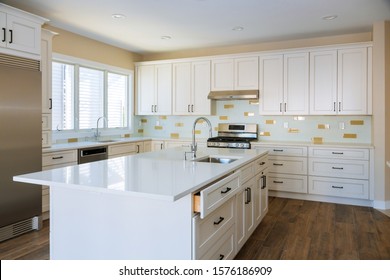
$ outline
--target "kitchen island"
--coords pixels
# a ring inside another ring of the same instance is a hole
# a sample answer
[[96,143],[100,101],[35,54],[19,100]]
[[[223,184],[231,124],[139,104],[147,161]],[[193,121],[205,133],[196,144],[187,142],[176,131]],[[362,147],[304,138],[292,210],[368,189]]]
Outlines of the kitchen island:
[[[218,253],[219,258],[233,258],[237,251],[237,229],[243,236],[245,230],[239,230],[245,217],[236,215],[245,211],[239,207],[241,198],[248,200],[249,188],[243,189],[242,183],[246,177],[255,182],[255,177],[265,190],[265,172],[268,150],[215,149],[211,148],[198,149],[197,160],[184,160],[185,147],[154,152],[127,156],[22,175],[13,177],[15,181],[50,186],[50,259],[187,259],[214,258],[213,250],[223,249],[225,243],[229,245],[227,254]],[[209,229],[202,229],[202,221],[213,218],[216,214],[217,220],[211,223],[216,227],[202,242],[202,234]],[[214,163],[197,161],[211,157],[231,161],[230,163]],[[261,196],[259,187],[258,194],[253,201],[258,201],[257,210],[266,209],[260,206]],[[255,165],[264,167],[260,174]],[[218,245],[218,240],[230,241]],[[257,223],[263,217],[259,213]],[[225,219],[221,213],[228,214]],[[262,201],[266,200],[263,192]],[[254,211],[254,207],[252,213],[254,223]]]

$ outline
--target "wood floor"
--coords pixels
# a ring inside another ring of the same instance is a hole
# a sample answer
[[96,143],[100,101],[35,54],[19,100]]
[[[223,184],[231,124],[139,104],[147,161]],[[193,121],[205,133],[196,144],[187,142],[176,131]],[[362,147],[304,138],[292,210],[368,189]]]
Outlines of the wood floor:
[[[269,201],[269,211],[267,215],[237,255],[235,259],[250,259],[291,260],[296,259],[301,260],[354,259],[371,260],[383,259],[390,260],[390,217],[372,208],[308,201],[277,198],[271,197]],[[44,221],[42,230],[25,234],[21,236],[0,243],[0,260],[19,259],[40,260],[49,259],[49,221]]]

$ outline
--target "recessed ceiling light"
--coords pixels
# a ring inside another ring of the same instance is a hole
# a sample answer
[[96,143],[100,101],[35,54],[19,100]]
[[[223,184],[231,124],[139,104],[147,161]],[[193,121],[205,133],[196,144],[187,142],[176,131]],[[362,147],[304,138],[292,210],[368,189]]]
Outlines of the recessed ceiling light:
[[231,29],[234,31],[242,31],[245,29],[241,26],[235,26],[235,27]]
[[339,16],[335,15],[330,15],[326,16],[323,16],[322,19],[325,20],[333,20],[337,18]]
[[121,14],[113,14],[111,15],[113,19],[122,19],[126,17],[125,15]]
[[161,36],[161,39],[164,40],[169,40],[173,38],[170,36]]

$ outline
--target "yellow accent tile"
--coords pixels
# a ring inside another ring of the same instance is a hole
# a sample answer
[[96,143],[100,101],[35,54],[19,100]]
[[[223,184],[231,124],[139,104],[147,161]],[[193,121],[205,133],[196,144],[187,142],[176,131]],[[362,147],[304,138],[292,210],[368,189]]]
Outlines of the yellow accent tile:
[[320,129],[325,129],[325,125],[323,124],[318,124],[317,128]]
[[351,120],[350,123],[352,125],[364,125],[364,120]]
[[141,119],[141,123],[147,123],[147,119]]
[[218,131],[218,127],[214,127],[214,131]]
[[166,120],[167,118],[167,116],[159,116],[159,119]]
[[298,133],[301,131],[299,129],[295,128],[289,128],[288,131],[288,133]]
[[[131,134],[124,134],[123,137],[126,138],[130,138],[131,136]],[[142,132],[138,132],[140,133],[143,133],[143,130],[144,129],[139,129],[138,131],[142,130]]]
[[161,126],[155,126],[154,129],[157,130],[161,130],[164,128]]
[[356,139],[357,138],[357,134],[347,134],[347,133],[343,135],[343,138]]
[[254,113],[252,112],[244,112],[244,116],[254,116]]
[[138,129],[138,133],[143,133],[145,131],[142,129]]
[[170,136],[170,138],[175,139],[179,139],[179,133],[171,133]]
[[267,120],[266,119],[265,124],[274,124],[277,122],[274,120]]
[[323,142],[323,138],[321,137],[313,137],[312,139],[312,143],[315,144],[322,144]]
[[260,132],[260,136],[271,136],[270,132]]
[[201,130],[195,130],[195,134],[199,134],[197,135],[201,134]]
[[228,120],[228,116],[220,116],[219,119],[222,120]]
[[234,108],[234,104],[225,104],[224,107],[224,109],[233,109]]
[[73,143],[78,142],[78,139],[76,138],[70,138],[66,141],[69,143]]
[[249,105],[259,105],[259,101],[257,100],[250,100],[249,103]]
[[184,127],[184,123],[175,123],[175,126],[178,127]]

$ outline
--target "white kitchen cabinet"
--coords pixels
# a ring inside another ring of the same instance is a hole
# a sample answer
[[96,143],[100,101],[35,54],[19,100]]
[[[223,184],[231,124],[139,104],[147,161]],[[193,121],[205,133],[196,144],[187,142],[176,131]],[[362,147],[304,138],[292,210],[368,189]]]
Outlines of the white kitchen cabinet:
[[307,115],[309,112],[309,56],[308,52],[303,52],[299,53],[273,54],[260,56],[260,98],[259,103],[261,115]]
[[41,37],[41,25],[48,20],[25,12],[0,3],[0,46],[0,52],[12,55],[35,59],[40,59]]
[[238,226],[237,235],[237,247],[238,249],[242,247],[253,232],[255,228],[255,210],[254,197],[256,186],[255,178],[254,177],[242,184],[242,188],[240,193],[238,193],[236,197],[237,201],[238,216],[240,219]]
[[256,175],[255,182],[256,186],[255,187],[254,201],[255,211],[255,223],[256,227],[261,221],[264,217],[268,211],[268,187],[267,180],[268,169],[266,168]]
[[171,103],[172,97],[172,65],[168,63],[167,64],[153,65],[141,65],[137,66],[137,100],[138,106],[137,115],[172,115],[172,107]]
[[144,151],[144,143],[142,142],[132,142],[128,143],[118,144],[109,145],[108,148],[108,157],[111,158],[119,157],[121,156],[132,155],[145,152]]
[[165,146],[164,143],[164,141],[154,140],[152,140],[151,145],[151,151],[154,151],[163,150]]
[[254,56],[252,57],[240,57],[236,58],[214,59],[212,61],[211,84],[211,91],[237,90],[255,90],[259,88],[258,83],[258,56]]
[[357,47],[351,48],[318,51],[310,52],[310,114],[315,115],[364,115],[372,113],[371,102],[372,98],[371,69],[371,47]]
[[207,97],[210,91],[210,61],[205,61],[184,62],[173,64],[173,115],[211,115],[211,102]]

